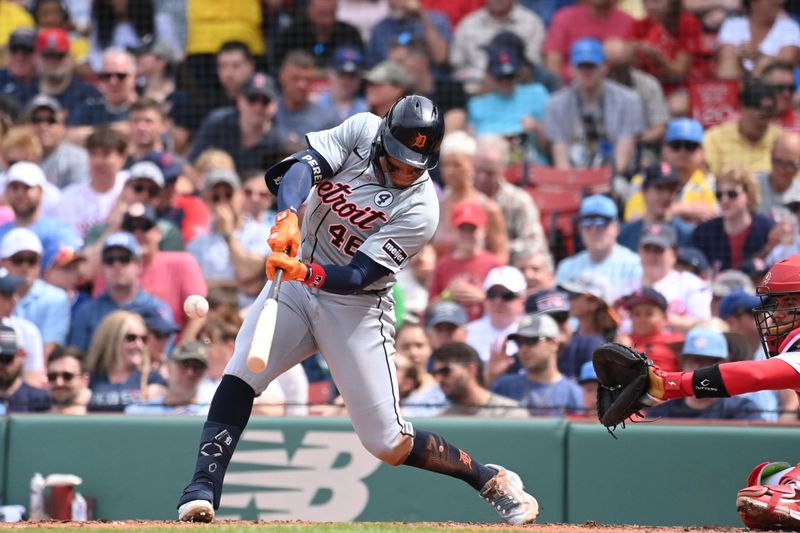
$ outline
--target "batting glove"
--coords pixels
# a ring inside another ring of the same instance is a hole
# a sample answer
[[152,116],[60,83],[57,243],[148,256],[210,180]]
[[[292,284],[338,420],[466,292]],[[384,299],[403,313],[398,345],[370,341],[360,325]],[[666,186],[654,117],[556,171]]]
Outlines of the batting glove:
[[291,257],[295,257],[299,249],[301,233],[298,224],[298,218],[296,213],[292,209],[287,209],[277,213],[275,225],[271,228],[268,243],[273,252],[285,252]]

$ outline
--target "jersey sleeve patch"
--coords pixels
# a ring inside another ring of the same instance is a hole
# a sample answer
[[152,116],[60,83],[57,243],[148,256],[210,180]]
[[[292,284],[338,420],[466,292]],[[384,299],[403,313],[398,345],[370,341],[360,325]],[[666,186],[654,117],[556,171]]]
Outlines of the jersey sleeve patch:
[[392,239],[387,239],[382,247],[382,248],[388,255],[396,265],[401,266],[408,257],[408,255],[406,251]]

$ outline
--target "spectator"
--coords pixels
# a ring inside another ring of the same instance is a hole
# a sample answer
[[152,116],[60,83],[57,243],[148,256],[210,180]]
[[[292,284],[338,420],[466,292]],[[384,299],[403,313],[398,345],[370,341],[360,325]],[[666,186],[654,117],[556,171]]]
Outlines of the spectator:
[[[62,29],[69,32],[70,49],[78,63],[86,62],[90,44],[83,27],[79,27],[83,24],[79,21],[81,8],[90,9],[89,2],[82,2],[55,0],[38,0],[29,8],[35,20],[39,32],[48,29]],[[75,3],[82,3],[85,5],[79,7]]]
[[87,415],[87,407],[92,394],[89,388],[89,374],[82,369],[83,353],[75,348],[58,346],[50,354],[47,365],[47,388],[50,398],[51,405],[50,412],[55,414],[76,415]]
[[731,292],[720,300],[719,307],[719,317],[729,325],[731,330],[741,334],[743,339],[747,346],[748,352],[751,356],[747,358],[757,360],[766,358],[762,345],[758,326],[753,316],[753,309],[761,305],[761,299],[757,296],[739,289]]
[[[650,409],[646,413],[648,418],[661,418],[735,419],[754,420],[765,420],[766,414],[761,412],[752,393],[727,398],[686,398],[668,402]],[[686,337],[680,357],[680,371],[689,372],[726,361],[728,354],[728,346],[724,335],[714,330],[700,327],[690,330]]]
[[[16,30],[20,28],[33,28],[35,24],[34,20],[28,12],[16,2],[9,0],[0,0],[0,8],[3,12],[3,16],[0,22],[0,50],[10,44],[10,36]],[[4,63],[5,59],[4,55],[0,55],[0,63]]]
[[544,43],[545,66],[551,71],[564,79],[568,79],[576,74],[575,69],[579,64],[571,60],[572,73],[566,64],[567,56],[571,54],[576,43],[589,38],[601,42],[611,37],[627,37],[635,21],[631,16],[617,8],[617,0],[591,0],[591,1],[563,7],[556,12]]
[[718,175],[726,167],[735,165],[742,166],[750,171],[770,172],[771,168],[770,153],[775,141],[781,132],[781,128],[771,123],[776,111],[776,99],[772,89],[758,81],[753,81],[745,84],[740,93],[739,100],[741,107],[739,120],[726,122],[710,128],[706,133],[703,144],[706,159],[712,173]]
[[163,13],[156,15],[154,8],[154,0],[138,0],[131,2],[116,2],[112,0],[93,0],[92,7],[92,24],[90,32],[90,40],[89,63],[94,71],[98,72],[106,68],[103,64],[104,52],[113,47],[121,49],[139,47],[146,36],[153,36],[168,41],[176,49],[181,49],[173,31],[173,26],[168,16]]
[[[9,173],[14,163],[25,162],[25,174],[36,175],[36,181],[42,189],[39,191],[42,214],[50,216],[55,211],[60,200],[60,190],[54,185],[47,181],[39,165],[42,159],[43,149],[38,139],[30,129],[24,126],[10,128],[0,141],[0,158],[3,162],[6,172],[5,179],[0,182],[0,190],[6,190],[10,182]],[[8,221],[6,209],[3,215],[1,224]],[[7,196],[5,204],[11,204]]]
[[760,190],[760,201],[757,207],[757,212],[775,218],[776,208],[778,212],[786,203],[786,199],[800,195],[800,181],[795,179],[800,167],[800,134],[792,132],[786,132],[777,137],[772,147],[771,158],[771,172],[756,172],[755,176]]
[[546,248],[546,242],[541,223],[539,210],[528,193],[521,188],[510,183],[505,178],[505,171],[509,163],[509,146],[507,141],[498,135],[488,135],[477,139],[477,154],[474,159],[475,175],[475,185],[477,190],[496,202],[500,206],[508,233],[510,253],[515,253],[520,250],[528,248]]
[[198,393],[199,387],[208,369],[208,347],[200,341],[192,341],[177,346],[168,362],[169,368],[169,378],[163,395],[150,397],[145,401],[126,406],[124,414],[145,415],[204,415],[208,413],[209,405],[198,403]]
[[751,279],[745,274],[738,270],[726,270],[716,274],[711,284],[712,294],[712,314],[715,318],[719,316],[719,306],[723,298],[733,292],[739,290],[752,294],[756,291]]
[[[207,295],[208,290],[198,263],[192,255],[183,251],[160,251],[159,246],[162,236],[157,216],[152,207],[141,203],[133,203],[124,215],[121,227],[123,231],[134,235],[141,251],[141,270],[138,280],[143,290],[165,303],[169,306],[180,329],[188,328],[192,331],[197,331],[202,323],[200,318],[188,319],[183,311],[183,301],[192,294]],[[102,275],[95,280],[94,294],[101,294],[106,287]],[[193,321],[197,322],[193,326],[189,325]]]
[[634,46],[636,63],[639,68],[661,80],[668,93],[679,87],[683,87],[688,79],[704,79],[709,77],[705,58],[706,53],[703,37],[703,28],[699,20],[692,14],[685,10],[680,0],[650,0],[644,3],[646,18],[635,21],[628,36]]
[[428,305],[429,296],[429,289],[432,279],[437,257],[437,253],[432,244],[427,244],[410,260],[409,267],[397,273],[397,282],[402,292],[407,313],[419,319],[423,316]]
[[70,303],[65,291],[48,283],[40,278],[43,251],[42,244],[37,235],[27,228],[15,228],[4,235],[0,244],[0,263],[13,276],[22,278],[23,282],[15,292],[19,299],[14,310],[14,314],[31,322],[38,328],[42,336],[45,358],[57,344],[64,344],[70,327]]
[[526,296],[531,296],[536,293],[552,289],[555,285],[555,268],[552,256],[546,249],[533,249],[529,248],[513,253],[510,264],[520,270],[525,278],[527,287],[526,292]]
[[[144,319],[148,332],[147,348],[149,353],[151,370],[158,372],[163,378],[168,380],[170,367],[166,364],[168,359],[168,352],[174,345],[175,340],[173,336],[182,330],[174,321],[165,319],[161,314],[149,313],[142,317]],[[196,332],[187,330],[185,337],[194,337]]]
[[238,176],[231,171],[219,169],[211,171],[206,178],[203,198],[212,217],[211,231],[207,234],[199,236],[187,244],[186,250],[195,257],[207,282],[209,288],[218,287],[225,287],[239,290],[239,304],[243,307],[250,304],[263,287],[264,279],[264,260],[270,250],[264,239],[265,231],[262,223],[241,215],[241,188]]
[[367,49],[368,64],[373,66],[388,58],[389,53],[392,42],[399,40],[409,41],[413,39],[418,39],[423,43],[432,64],[437,67],[442,66],[447,67],[449,52],[449,45],[452,38],[449,20],[445,14],[425,7],[420,0],[388,0],[390,13],[373,28]]
[[719,48],[716,73],[719,78],[740,80],[747,74],[757,77],[761,76],[765,66],[776,59],[787,62],[792,65],[797,65],[800,58],[800,26],[784,12],[782,4],[778,2],[770,2],[743,0],[744,16],[736,16],[727,18],[721,27],[717,36]]
[[440,147],[440,174],[446,188],[440,200],[439,223],[432,241],[436,248],[437,254],[442,255],[452,252],[457,235],[457,228],[453,227],[450,222],[455,206],[462,202],[474,202],[482,206],[487,218],[486,249],[505,262],[509,254],[509,241],[504,214],[499,204],[477,189],[475,185],[475,170],[474,161],[477,156],[477,144],[474,138],[463,131],[455,131],[446,135]]
[[583,392],[583,415],[588,417],[597,415],[597,393],[599,382],[592,361],[588,361],[581,366],[580,374],[577,381]]
[[687,271],[692,273],[705,281],[709,281],[711,276],[710,266],[705,256],[702,251],[694,247],[679,247],[676,259],[675,270],[682,271]]
[[616,82],[635,91],[639,98],[644,120],[644,128],[637,140],[640,144],[640,150],[645,152],[639,156],[655,159],[655,154],[647,153],[647,149],[658,149],[663,138],[669,118],[669,113],[666,100],[661,85],[661,81],[655,77],[638,69],[633,67],[633,47],[620,37],[612,37],[605,41],[604,48],[606,67],[608,71],[608,79]]
[[453,301],[443,300],[435,303],[428,308],[425,318],[425,323],[427,330],[429,340],[432,348],[436,349],[451,342],[467,342],[467,333],[464,327],[467,323],[467,317],[466,310],[461,306]]
[[93,391],[88,408],[89,412],[122,412],[129,405],[163,394],[167,384],[158,373],[149,369],[149,355],[147,351],[147,330],[142,317],[134,312],[121,310],[111,312],[95,325],[97,329],[87,353],[84,366],[90,375],[89,387]]
[[595,167],[610,165],[619,173],[625,172],[631,164],[635,149],[635,139],[644,129],[644,120],[639,98],[635,92],[607,79],[603,48],[599,41],[587,38],[578,41],[571,47],[570,60],[575,72],[573,84],[560,90],[552,96],[545,110],[545,130],[552,145],[552,160],[555,167],[563,169]]
[[[772,265],[782,260],[800,252],[800,232],[797,231],[800,226],[800,220],[798,216],[800,213],[800,192],[784,195],[785,202],[782,208],[777,208],[773,210],[776,220],[776,226],[781,227],[781,236],[780,240],[764,259],[765,265]],[[746,262],[739,268],[743,270],[747,264]]]
[[[678,195],[670,210],[671,215],[696,224],[717,216],[718,210],[711,178],[703,169],[703,126],[694,119],[680,118],[668,122],[662,150],[663,161],[669,165],[679,180]],[[640,173],[634,177],[631,183],[633,190],[625,205],[625,220],[630,221],[645,215],[645,202],[641,190],[644,174]]]
[[137,97],[135,81],[135,59],[128,51],[112,48],[104,52],[102,62],[102,70],[98,73],[101,98],[86,100],[71,112],[67,120],[67,124],[70,128],[69,135],[70,139],[82,144],[95,127],[110,124],[124,131],[128,130],[128,114],[130,106],[136,101]]
[[452,132],[464,128],[466,124],[466,118],[467,96],[461,83],[449,77],[437,77],[427,50],[424,43],[418,39],[401,39],[393,43],[389,51],[388,59],[403,66],[411,79],[411,93],[426,96],[436,103],[440,111],[444,113],[446,131]]
[[277,109],[277,96],[272,79],[261,73],[257,73],[246,83],[236,101],[236,106],[222,109],[209,115],[203,122],[195,137],[188,157],[190,161],[195,162],[201,153],[211,147],[218,147],[230,155],[236,163],[238,169],[268,168],[273,162],[277,161],[289,150],[281,132],[273,120]]
[[334,52],[329,69],[329,77],[330,88],[320,94],[317,102],[319,106],[335,110],[337,114],[337,120],[341,122],[358,113],[367,111],[366,99],[361,95],[362,83],[362,77],[365,61],[362,53],[358,48],[351,46],[341,46]]
[[23,380],[22,374],[25,358],[25,353],[13,328],[5,325],[0,325],[0,410],[3,414],[27,412],[43,412],[50,409],[50,399],[46,390],[32,386]]
[[87,150],[66,140],[65,114],[60,104],[52,97],[43,94],[37,96],[31,100],[26,109],[26,118],[29,125],[43,147],[43,158],[41,165],[48,182],[62,189],[71,184],[83,181],[89,176],[89,159]]
[[5,68],[0,69],[0,94],[10,96],[20,103],[25,103],[35,95],[37,91],[36,66],[33,53],[36,40],[36,31],[31,28],[19,28],[12,33],[8,39],[8,45],[5,64]]
[[549,98],[546,88],[538,83],[524,83],[520,77],[523,59],[512,48],[490,48],[488,69],[489,77],[489,91],[485,94],[474,96],[468,101],[468,124],[478,137],[489,134],[495,134],[507,137],[524,137],[526,157],[540,163],[547,163],[547,151],[542,148],[547,146],[543,123],[544,111]]
[[638,255],[616,242],[619,231],[617,207],[610,198],[600,195],[593,195],[582,199],[578,221],[580,238],[587,248],[574,256],[561,260],[556,271],[556,282],[560,285],[588,270],[600,273],[609,281],[613,289],[610,297],[612,301],[633,291],[637,280],[641,277],[641,262]]
[[69,331],[68,344],[83,349],[87,349],[94,336],[95,330],[103,319],[115,310],[126,310],[142,314],[157,313],[172,319],[172,314],[169,306],[143,290],[138,280],[141,272],[141,250],[134,236],[130,233],[118,232],[106,237],[102,247],[102,273],[106,287],[105,291],[99,296],[87,302],[78,309]]
[[25,353],[25,359],[23,371],[23,380],[37,388],[45,381],[45,361],[43,353],[43,345],[40,331],[32,322],[13,314],[18,300],[17,291],[24,282],[23,278],[11,275],[6,268],[0,268],[0,323],[13,329],[17,335],[17,339]]
[[772,89],[775,95],[776,103],[776,115],[774,119],[784,130],[793,132],[800,133],[800,115],[794,109],[794,97],[796,89],[793,65],[782,61],[776,61],[767,65],[764,70],[762,76],[763,82]]
[[80,267],[87,259],[82,253],[69,246],[63,245],[45,251],[41,261],[41,277],[46,282],[65,291],[70,303],[70,317],[73,317],[77,308],[90,298],[86,293],[79,290],[82,282]]
[[141,97],[152,99],[162,104],[169,102],[176,104],[180,103],[185,105],[189,102],[175,102],[176,95],[185,98],[189,96],[185,93],[176,94],[176,85],[174,75],[174,71],[179,59],[177,53],[167,41],[158,39],[151,35],[145,38],[140,46],[129,49],[135,56],[136,62],[137,85]]
[[696,227],[692,234],[692,245],[703,252],[715,271],[738,268],[742,262],[755,256],[765,257],[780,239],[780,235],[777,231],[771,231],[775,224],[772,220],[756,211],[760,201],[760,194],[757,183],[751,172],[740,168],[731,168],[718,175],[716,195],[721,207],[721,216],[703,223]]
[[643,228],[637,251],[642,259],[642,287],[652,287],[662,295],[667,303],[667,327],[674,331],[685,332],[702,320],[711,319],[711,311],[710,307],[712,295],[707,283],[693,274],[685,271],[679,271],[675,269],[677,258],[677,235],[673,228],[666,224],[654,223]]
[[492,391],[515,400],[528,409],[531,415],[557,416],[577,412],[583,407],[582,390],[574,381],[561,374],[557,366],[557,356],[559,344],[560,332],[557,324],[549,315],[540,313],[535,315],[527,315],[520,321],[518,329],[507,338],[516,344],[519,350],[518,357],[522,368],[521,373],[514,375],[506,375],[499,377],[492,387]]
[[418,383],[416,387],[405,399],[401,404],[404,416],[412,418],[437,416],[447,405],[447,401],[435,377],[428,372],[429,362],[433,348],[424,326],[417,324],[405,323],[396,330],[396,353],[409,359]]
[[487,67],[487,59],[484,48],[495,35],[503,31],[512,31],[526,42],[525,57],[532,63],[540,63],[542,43],[545,38],[546,29],[540,17],[535,13],[522,6],[515,0],[487,0],[485,7],[476,10],[464,17],[455,29],[450,55],[450,64],[454,70],[453,75],[464,83],[478,84],[483,80]]
[[[217,82],[207,91],[194,91],[192,95],[198,97],[192,99],[194,116],[190,124],[190,130],[194,130],[203,118],[216,109],[226,107],[235,106],[245,84],[256,72],[256,62],[250,47],[240,40],[228,40],[215,50],[216,54],[212,60],[214,64],[214,72],[202,73],[196,73],[195,84],[207,83],[210,78],[215,77]],[[192,58],[187,58],[187,65],[193,63]]]
[[[314,76],[314,58],[308,53],[301,51],[292,51],[286,55],[280,67],[278,78],[281,92],[275,117],[275,122],[289,138],[290,143],[294,146],[305,146],[305,136],[308,132],[332,128],[338,125],[340,121],[337,115],[332,108],[322,106],[312,101],[311,96],[312,83]],[[262,165],[254,168],[268,168],[271,164]]]
[[37,36],[36,45],[36,65],[38,76],[38,93],[54,97],[68,114],[73,113],[77,108],[86,103],[102,97],[97,88],[81,80],[76,71],[76,60],[70,50],[69,34],[63,29],[59,28],[39,29]]
[[100,127],[88,137],[86,145],[89,156],[89,169],[88,180],[83,179],[66,187],[63,191],[57,215],[62,222],[73,229],[81,237],[85,236],[90,228],[107,220],[124,186],[127,174],[122,169],[126,159],[127,147],[127,139],[125,135],[109,127]]
[[140,160],[149,153],[153,151],[161,151],[165,149],[163,137],[169,131],[161,103],[149,97],[144,97],[136,100],[131,106],[128,113],[130,126],[130,155],[136,160]]
[[467,343],[477,351],[482,361],[488,361],[493,350],[505,351],[505,339],[517,329],[520,320],[524,314],[524,293],[526,287],[524,277],[516,268],[509,266],[502,266],[493,269],[489,272],[483,284],[485,295],[485,313],[480,318],[473,320],[466,325],[467,337]]
[[365,92],[368,110],[379,116],[384,117],[397,99],[409,93],[413,84],[413,80],[403,66],[392,61],[384,61],[375,66],[365,74],[366,87]]
[[469,344],[454,342],[434,350],[431,356],[432,366],[432,373],[451,405],[441,412],[441,416],[469,416],[487,418],[527,418],[527,413],[519,407],[517,402],[488,390],[483,386],[481,361],[476,351]]
[[439,256],[434,271],[429,290],[430,302],[440,299],[450,299],[466,308],[470,319],[475,319],[481,316],[484,297],[483,283],[492,268],[502,266],[503,262],[493,254],[486,250],[484,244],[486,232],[487,216],[480,204],[467,201],[454,206],[450,224],[457,229],[457,236],[452,253]]
[[669,330],[669,323],[668,302],[662,293],[651,287],[646,287],[622,298],[617,305],[629,313],[630,325],[629,343],[638,350],[645,352],[650,359],[654,361],[657,366],[665,371],[671,372],[679,370],[679,361],[671,346],[683,340],[683,333]]
[[682,219],[672,216],[671,209],[677,198],[677,192],[680,185],[680,179],[676,170],[666,163],[649,165],[642,173],[643,177],[640,181],[642,189],[641,193],[644,203],[644,211],[642,218],[626,223],[621,227],[617,241],[628,248],[635,251],[639,244],[639,239],[645,226],[652,224],[667,224],[675,232],[678,244],[683,245],[688,244],[693,227]]
[[354,45],[363,50],[363,42],[357,29],[349,24],[336,19],[336,2],[329,0],[309,0],[306,4],[303,12],[287,26],[281,29],[275,44],[275,65],[282,65],[286,56],[293,50],[301,50],[313,56],[318,69],[324,69],[327,65],[334,50],[341,45],[348,44]]
[[[591,271],[585,271],[576,277],[559,284],[559,289],[567,293],[569,300],[569,315],[578,321],[577,332],[586,337],[594,337],[607,341],[614,341],[620,322],[619,316],[612,307],[612,287],[607,278],[600,273]],[[575,375],[584,361],[580,361],[572,369],[571,375]]]

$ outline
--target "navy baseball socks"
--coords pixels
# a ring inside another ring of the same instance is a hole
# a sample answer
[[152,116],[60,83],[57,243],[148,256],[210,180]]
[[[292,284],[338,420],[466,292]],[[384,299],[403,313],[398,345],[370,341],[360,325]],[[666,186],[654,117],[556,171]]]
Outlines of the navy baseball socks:
[[490,464],[484,465],[476,461],[466,452],[457,448],[438,435],[426,431],[416,430],[413,449],[403,464],[461,479],[477,490],[485,501],[490,504],[506,523],[516,525],[534,522],[539,512],[539,505],[535,498],[525,492],[521,478],[515,473],[500,466]]
[[249,419],[255,394],[251,387],[241,379],[230,375],[225,375],[217,389],[211,404],[207,420],[203,427],[194,475],[190,483],[184,490],[178,502],[178,517],[180,521],[209,522],[214,518],[215,510],[219,508],[224,476],[241,434]]

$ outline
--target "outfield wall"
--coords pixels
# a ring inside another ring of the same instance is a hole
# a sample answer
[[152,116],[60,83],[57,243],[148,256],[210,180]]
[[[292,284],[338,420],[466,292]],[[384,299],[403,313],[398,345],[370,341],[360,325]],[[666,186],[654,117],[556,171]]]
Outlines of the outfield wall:
[[[735,495],[752,467],[763,460],[800,460],[800,428],[759,426],[684,426],[659,423],[635,425],[617,433],[616,441],[599,425],[570,422],[560,419],[496,420],[466,419],[419,419],[418,427],[441,433],[481,461],[503,464],[518,472],[542,505],[542,522],[597,522],[654,525],[740,525],[735,510]],[[335,521],[498,521],[496,516],[465,483],[419,470],[383,465],[362,449],[347,419],[315,418],[252,418],[229,469],[219,516],[246,519],[293,519]],[[82,417],[15,415],[0,421],[0,440],[3,444],[0,466],[0,486],[5,504],[27,504],[30,479],[34,472],[77,474],[84,479],[80,492],[97,500],[96,518],[174,519],[176,498],[191,475],[202,421],[198,418],[99,416]]]

